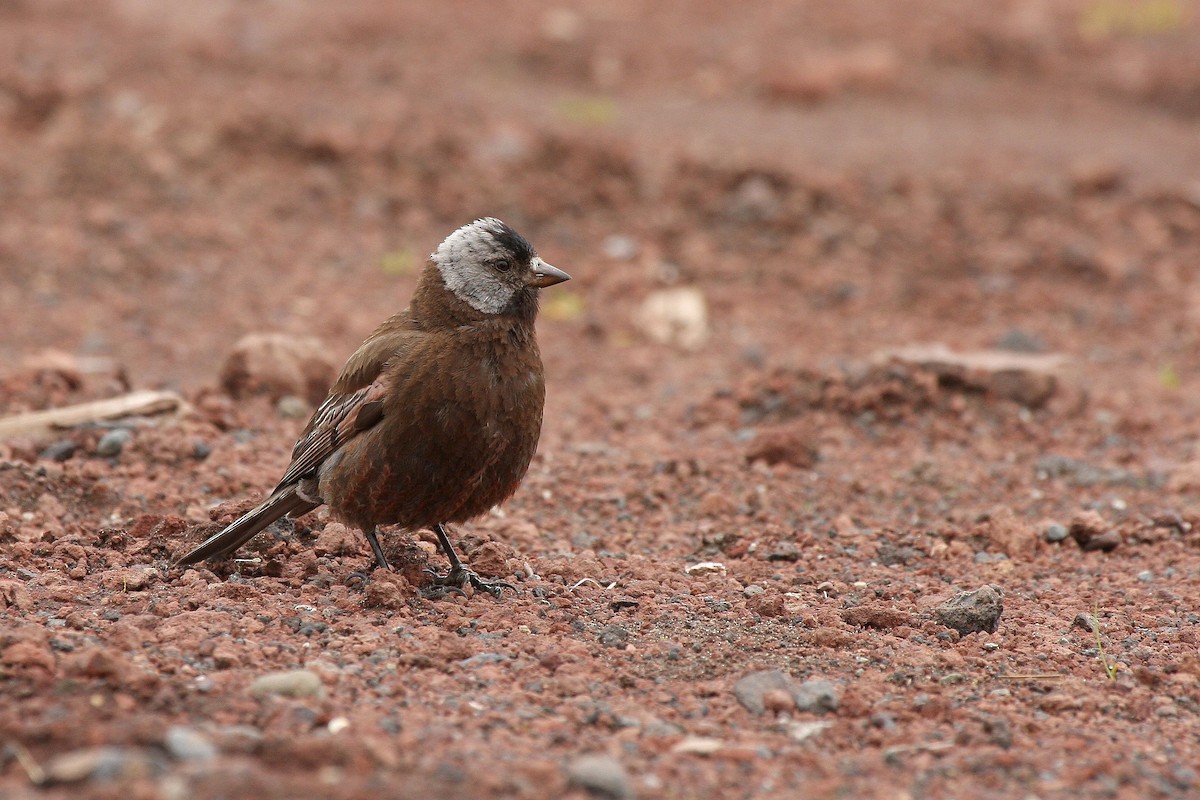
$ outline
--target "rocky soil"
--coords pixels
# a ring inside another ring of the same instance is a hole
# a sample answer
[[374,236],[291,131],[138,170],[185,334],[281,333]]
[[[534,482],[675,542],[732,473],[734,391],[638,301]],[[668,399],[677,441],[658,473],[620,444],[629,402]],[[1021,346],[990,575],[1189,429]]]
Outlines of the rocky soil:
[[[158,3],[147,0],[0,0],[0,706],[0,796],[7,798],[605,798],[779,797],[1182,798],[1200,792],[1200,16],[1188,2],[1025,0],[1006,2],[543,2]],[[396,573],[376,571],[362,535],[317,513],[268,530],[229,562],[180,571],[170,561],[261,497],[285,467],[292,443],[342,361],[377,322],[404,305],[426,254],[453,228],[483,214],[505,218],[575,279],[547,294],[539,327],[549,392],[541,450],[519,494],[501,509],[454,531],[475,569],[516,584],[517,593],[424,599],[425,568],[443,566],[429,532],[383,536]],[[156,406],[65,426],[31,427],[29,414],[156,389]]]

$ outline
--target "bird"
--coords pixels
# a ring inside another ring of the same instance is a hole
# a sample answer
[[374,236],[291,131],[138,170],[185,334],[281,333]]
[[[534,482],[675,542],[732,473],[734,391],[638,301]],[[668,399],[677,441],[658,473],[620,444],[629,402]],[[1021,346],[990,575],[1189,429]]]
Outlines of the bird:
[[451,567],[444,575],[430,570],[433,590],[462,591],[468,585],[498,597],[511,584],[481,579],[456,553],[445,526],[469,521],[508,499],[515,492],[531,464],[541,433],[545,393],[544,369],[535,333],[540,290],[570,280],[570,275],[542,260],[527,239],[501,220],[487,216],[460,227],[444,239],[426,262],[408,307],[381,323],[351,356],[294,446],[289,466],[271,493],[258,505],[175,561],[177,567],[230,555],[279,518],[300,516],[325,504],[334,517],[363,531],[379,568],[391,569],[378,539],[379,526],[396,525],[409,532],[431,529]]

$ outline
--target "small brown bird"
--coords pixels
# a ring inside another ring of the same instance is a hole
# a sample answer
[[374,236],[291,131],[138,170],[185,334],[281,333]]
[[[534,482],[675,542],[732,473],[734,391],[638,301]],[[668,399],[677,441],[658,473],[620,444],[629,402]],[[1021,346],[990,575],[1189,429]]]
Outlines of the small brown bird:
[[419,280],[410,307],[382,323],[355,352],[294,446],[291,464],[274,490],[263,502],[177,561],[180,565],[228,555],[284,515],[297,517],[326,503],[335,516],[363,530],[380,568],[389,568],[376,534],[379,525],[397,524],[409,531],[431,527],[451,565],[447,575],[435,575],[434,586],[460,588],[468,584],[496,595],[509,584],[484,581],[460,561],[443,527],[480,515],[512,495],[528,469],[540,436],[545,392],[543,367],[534,329],[540,289],[566,281],[571,276],[541,260],[527,240],[500,220],[485,217],[452,232],[431,256]]

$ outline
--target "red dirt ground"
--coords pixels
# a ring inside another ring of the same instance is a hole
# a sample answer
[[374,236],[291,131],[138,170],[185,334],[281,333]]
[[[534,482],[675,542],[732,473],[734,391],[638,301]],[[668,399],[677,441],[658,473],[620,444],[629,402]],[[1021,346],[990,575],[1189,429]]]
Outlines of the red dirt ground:
[[[0,440],[0,794],[11,798],[364,797],[722,797],[1039,798],[1196,796],[1200,782],[1200,11],[1184,1],[653,2],[337,3],[0,0],[0,414],[11,415],[156,387],[181,393],[185,412]],[[316,337],[317,366],[337,367],[377,322],[404,305],[423,257],[453,228],[485,213],[507,219],[575,280],[548,293],[539,328],[549,390],[541,450],[521,491],[502,510],[454,531],[477,569],[518,584],[516,595],[422,599],[423,567],[442,566],[428,535],[384,537],[399,574],[375,572],[363,537],[317,514],[259,536],[236,562],[181,572],[169,562],[275,483],[312,401],[310,386],[230,397],[221,366],[245,333]],[[957,630],[938,608],[957,593],[989,586],[1003,602],[995,632]],[[643,306],[674,288],[702,297],[706,314],[660,332]],[[293,669],[309,671],[279,694],[256,680]],[[117,452],[99,443],[115,426],[131,434]]]

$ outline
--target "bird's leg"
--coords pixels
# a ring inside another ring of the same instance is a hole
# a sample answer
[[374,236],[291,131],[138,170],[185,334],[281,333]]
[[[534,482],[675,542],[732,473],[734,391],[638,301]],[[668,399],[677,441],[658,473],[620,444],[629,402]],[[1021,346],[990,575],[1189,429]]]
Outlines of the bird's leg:
[[384,569],[391,569],[383,552],[382,548],[378,539],[376,529],[374,528],[368,530],[363,530],[372,548],[378,567]]
[[450,571],[443,576],[430,569],[426,571],[433,576],[432,588],[426,596],[440,596],[445,594],[447,590],[460,590],[469,583],[477,590],[484,591],[498,598],[504,589],[516,590],[513,585],[500,581],[486,581],[462,562],[449,539],[442,524],[432,525],[432,530],[438,538],[440,546],[450,563]]

